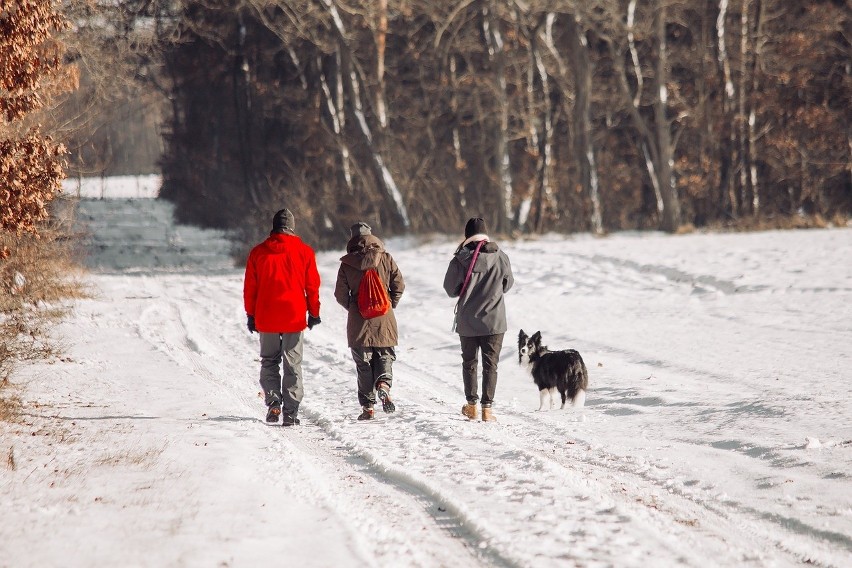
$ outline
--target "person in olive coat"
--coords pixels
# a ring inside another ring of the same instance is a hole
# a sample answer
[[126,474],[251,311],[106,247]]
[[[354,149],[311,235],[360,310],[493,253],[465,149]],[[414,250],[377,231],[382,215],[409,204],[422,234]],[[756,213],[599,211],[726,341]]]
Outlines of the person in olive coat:
[[[395,348],[398,343],[398,330],[394,311],[404,291],[404,282],[402,274],[392,256],[385,251],[383,242],[373,234],[369,225],[360,221],[351,227],[346,256],[342,256],[334,293],[336,301],[348,311],[347,328],[347,341],[356,365],[358,401],[362,408],[358,420],[369,420],[374,418],[374,407],[377,395],[381,401],[384,412],[395,412],[395,406],[390,397],[390,390],[393,384],[392,365],[396,358]],[[359,310],[357,294],[365,271],[371,268],[375,268],[388,293],[391,307],[384,315],[364,320]]]

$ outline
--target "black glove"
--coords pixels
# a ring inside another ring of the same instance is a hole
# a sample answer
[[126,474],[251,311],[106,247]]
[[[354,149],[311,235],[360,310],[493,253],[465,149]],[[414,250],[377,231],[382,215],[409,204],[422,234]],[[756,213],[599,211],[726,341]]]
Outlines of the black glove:
[[319,316],[315,317],[309,314],[307,320],[307,325],[309,329],[311,329],[316,325],[320,324],[321,323],[321,319]]
[[255,320],[254,316],[250,315],[247,315],[247,329],[252,333],[258,332],[257,331],[255,324]]

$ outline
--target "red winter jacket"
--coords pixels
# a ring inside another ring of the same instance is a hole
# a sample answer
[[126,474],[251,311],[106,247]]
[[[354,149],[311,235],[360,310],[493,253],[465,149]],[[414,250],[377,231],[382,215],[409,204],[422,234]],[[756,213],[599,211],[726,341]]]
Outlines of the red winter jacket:
[[246,313],[254,316],[256,329],[261,332],[274,333],[296,333],[306,329],[306,311],[318,318],[320,314],[320,304],[319,295],[320,279],[317,269],[314,251],[297,236],[286,233],[273,233],[262,243],[253,248],[247,260],[244,284],[244,301]]

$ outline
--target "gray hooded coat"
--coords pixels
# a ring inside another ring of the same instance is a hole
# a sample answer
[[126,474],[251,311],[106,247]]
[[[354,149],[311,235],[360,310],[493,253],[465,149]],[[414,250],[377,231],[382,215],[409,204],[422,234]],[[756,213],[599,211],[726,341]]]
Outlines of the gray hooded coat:
[[[457,332],[460,336],[473,337],[499,334],[507,332],[507,322],[503,295],[513,286],[514,280],[508,256],[500,250],[495,242],[487,242],[481,248],[464,295],[459,302],[457,316]],[[449,297],[459,297],[466,274],[472,260],[476,243],[472,243],[457,251],[450,263],[446,273],[443,286]]]
[[[349,347],[392,347],[398,345],[398,331],[394,311],[404,291],[404,281],[397,265],[391,255],[385,251],[382,241],[373,235],[369,234],[352,237],[347,245],[348,254],[341,258],[334,294],[336,301],[348,311],[347,326],[347,338]],[[357,294],[364,271],[374,267],[387,288],[392,308],[384,315],[366,320],[360,314],[358,307]]]

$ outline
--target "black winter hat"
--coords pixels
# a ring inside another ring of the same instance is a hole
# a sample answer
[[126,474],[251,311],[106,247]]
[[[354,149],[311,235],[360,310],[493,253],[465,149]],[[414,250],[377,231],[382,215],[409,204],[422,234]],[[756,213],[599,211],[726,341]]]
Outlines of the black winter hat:
[[287,231],[294,232],[295,226],[295,222],[293,214],[286,208],[278,211],[273,218],[273,232],[281,233]]
[[465,227],[465,238],[469,238],[477,234],[486,234],[487,232],[486,225],[484,219],[480,218],[470,218]]
[[363,222],[359,222],[351,226],[350,231],[350,237],[354,237],[366,235],[371,235],[371,227],[367,223]]

